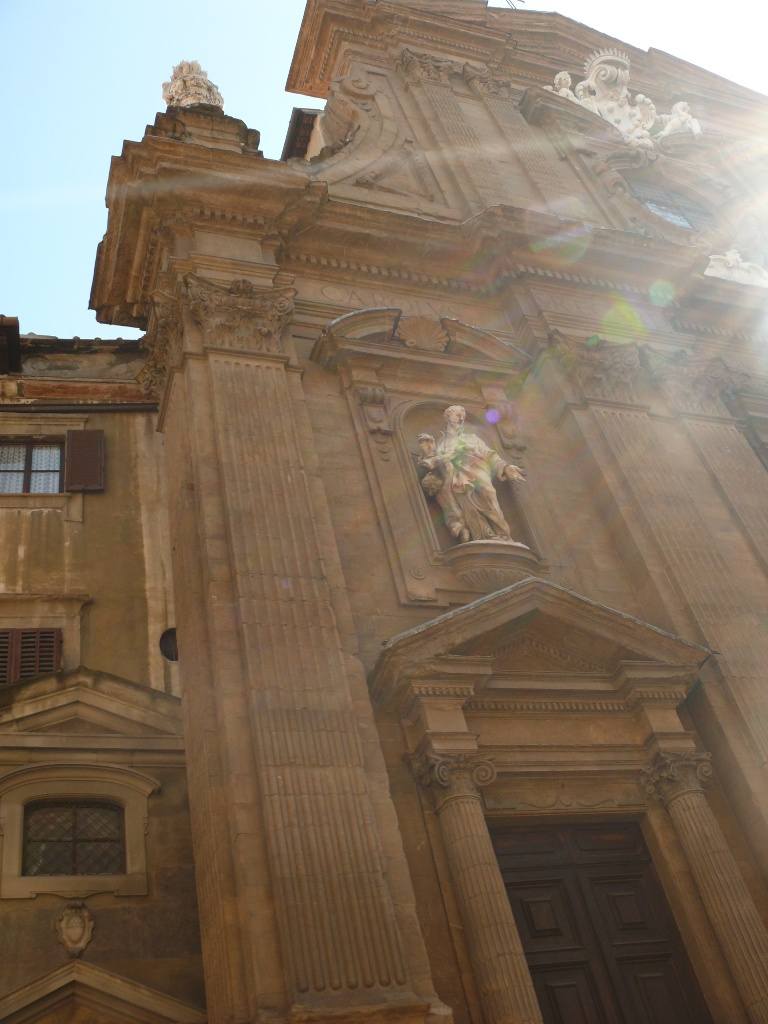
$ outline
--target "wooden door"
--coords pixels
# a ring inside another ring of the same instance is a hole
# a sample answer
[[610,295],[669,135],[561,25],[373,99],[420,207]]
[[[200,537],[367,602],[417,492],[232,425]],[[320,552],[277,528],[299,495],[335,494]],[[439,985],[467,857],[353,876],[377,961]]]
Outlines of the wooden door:
[[611,825],[564,825],[493,830],[496,851],[537,993],[545,1024],[712,1024],[708,1011],[637,824]]

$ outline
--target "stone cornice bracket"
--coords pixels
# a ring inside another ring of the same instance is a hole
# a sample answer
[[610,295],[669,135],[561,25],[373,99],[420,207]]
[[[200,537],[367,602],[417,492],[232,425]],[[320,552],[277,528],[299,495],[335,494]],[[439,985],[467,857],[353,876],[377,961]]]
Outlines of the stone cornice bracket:
[[550,343],[567,375],[578,384],[585,398],[632,404],[638,401],[635,387],[641,367],[637,345],[633,343],[621,344],[595,336],[580,343],[556,330],[550,333]]
[[476,66],[466,62],[462,69],[462,74],[470,89],[475,95],[480,97],[488,95],[493,95],[505,98],[509,97],[511,84],[511,79],[499,77],[493,73],[491,69],[483,66]]
[[703,792],[705,785],[713,778],[713,770],[711,764],[711,753],[693,753],[661,752],[656,754],[651,766],[642,770],[641,779],[649,796],[659,797],[667,807],[676,799],[688,793]]
[[137,376],[142,391],[147,395],[159,398],[164,390],[170,369],[178,366],[181,362],[183,331],[181,308],[178,301],[167,296],[156,294],[153,298],[150,328],[139,344],[148,351],[148,358]]
[[749,389],[751,381],[747,373],[729,366],[719,357],[704,360],[694,358],[686,351],[682,350],[671,355],[655,351],[646,345],[641,352],[642,362],[646,367],[653,382],[663,394],[673,411],[726,418],[731,418],[724,400]]
[[239,279],[225,285],[210,281],[193,274],[186,274],[185,279],[189,310],[194,320],[203,330],[206,345],[213,348],[250,353],[285,356],[280,337],[283,329],[293,317],[295,288],[274,288],[270,290],[257,290],[249,280]]
[[422,786],[433,789],[438,809],[442,807],[453,798],[472,797],[479,799],[479,790],[495,781],[497,774],[495,766],[488,760],[470,754],[438,755],[430,753],[424,753],[411,759],[411,768],[415,778]]

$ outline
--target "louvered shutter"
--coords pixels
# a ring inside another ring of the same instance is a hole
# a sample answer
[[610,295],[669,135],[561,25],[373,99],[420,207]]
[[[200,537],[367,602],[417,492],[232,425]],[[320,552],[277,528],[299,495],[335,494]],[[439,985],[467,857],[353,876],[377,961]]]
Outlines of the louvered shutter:
[[11,683],[40,676],[58,671],[60,667],[61,651],[61,630],[57,628],[51,629],[22,629],[0,630],[0,683]]
[[105,454],[104,433],[100,430],[70,430],[66,436],[65,467],[65,490],[70,492],[93,491],[103,491],[105,487]]
[[11,681],[11,643],[12,631],[8,629],[0,630],[0,683],[6,683]]

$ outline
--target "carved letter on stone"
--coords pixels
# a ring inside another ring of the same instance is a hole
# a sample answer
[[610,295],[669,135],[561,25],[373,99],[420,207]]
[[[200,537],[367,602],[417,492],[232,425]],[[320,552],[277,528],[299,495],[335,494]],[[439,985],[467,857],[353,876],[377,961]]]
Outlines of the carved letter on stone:
[[68,904],[56,919],[55,924],[58,940],[65,948],[72,958],[77,958],[90,942],[94,926],[93,918],[83,902],[73,902]]
[[421,482],[425,494],[439,503],[447,529],[458,544],[472,540],[499,540],[513,543],[510,530],[499,504],[494,481],[523,480],[523,475],[517,467],[505,461],[478,436],[464,431],[466,412],[462,406],[450,406],[444,413],[445,431],[439,443],[428,433],[418,435],[417,442],[420,452],[418,467],[425,472]]

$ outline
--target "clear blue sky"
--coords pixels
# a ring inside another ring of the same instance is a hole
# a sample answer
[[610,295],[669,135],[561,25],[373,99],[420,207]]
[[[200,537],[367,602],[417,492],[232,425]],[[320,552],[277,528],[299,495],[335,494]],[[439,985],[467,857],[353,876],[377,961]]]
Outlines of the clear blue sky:
[[[87,308],[96,248],[106,226],[104,199],[110,156],[119,153],[124,139],[140,139],[145,126],[163,106],[160,87],[180,59],[197,59],[223,93],[226,111],[261,131],[264,155],[279,158],[293,105],[319,105],[283,91],[305,0],[104,0],[0,0],[0,128],[4,147],[0,168],[0,314],[20,316],[22,332],[88,337],[136,337],[139,332],[99,325]],[[759,91],[766,92],[764,53],[768,16],[755,0],[718,6],[674,0],[548,0],[530,0],[523,9],[555,10],[641,48],[654,46]],[[492,0],[491,6],[505,7],[503,0]]]

